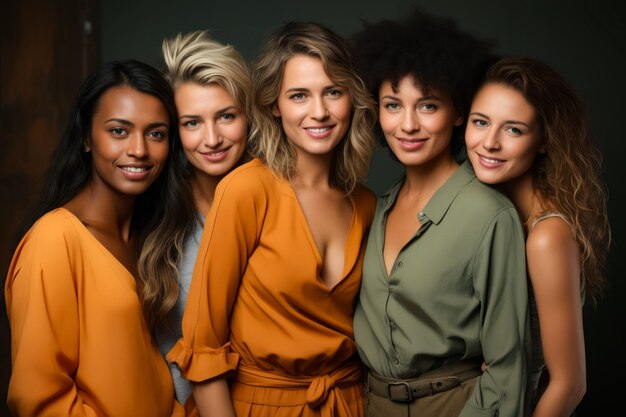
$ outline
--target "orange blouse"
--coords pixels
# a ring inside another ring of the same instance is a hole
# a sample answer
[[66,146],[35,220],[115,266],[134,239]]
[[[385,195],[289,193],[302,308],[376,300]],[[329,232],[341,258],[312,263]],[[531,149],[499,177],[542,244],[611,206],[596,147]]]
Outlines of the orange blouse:
[[288,386],[290,381],[311,381],[310,377],[333,374],[357,360],[358,355],[353,336],[352,321],[356,295],[360,286],[365,239],[375,208],[375,197],[368,189],[359,186],[351,196],[353,216],[345,246],[343,278],[334,288],[328,288],[319,276],[322,260],[296,195],[289,182],[276,176],[261,161],[253,160],[235,170],[219,183],[212,208],[206,220],[182,324],[183,336],[168,355],[168,360],[178,363],[187,379],[198,382],[232,373],[239,368],[245,368],[245,381],[268,380],[268,375]]
[[41,217],[24,237],[15,252],[5,284],[5,294],[12,339],[12,374],[9,386],[8,402],[11,412],[17,416],[84,416],[147,417],[184,415],[182,408],[174,399],[173,386],[168,368],[152,340],[142,314],[133,276],[84,226],[79,219],[66,209],[58,208]]

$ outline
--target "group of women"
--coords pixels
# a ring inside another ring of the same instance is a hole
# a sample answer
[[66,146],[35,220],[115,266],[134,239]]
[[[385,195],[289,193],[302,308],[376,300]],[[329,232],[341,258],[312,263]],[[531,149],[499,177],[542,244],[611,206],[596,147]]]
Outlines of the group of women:
[[[571,86],[548,66],[529,58],[493,58],[490,44],[461,31],[454,22],[417,11],[403,21],[384,21],[366,26],[348,42],[321,24],[291,21],[271,34],[250,70],[238,52],[198,31],[163,41],[164,73],[137,61],[107,63],[84,81],[65,133],[51,163],[40,204],[16,250],[4,287],[12,339],[12,373],[7,400],[15,416],[398,416],[570,416],[584,395],[586,376],[581,302],[599,294],[609,237],[604,192],[599,178],[600,156],[588,136],[582,102]],[[378,134],[405,171],[379,200],[363,184]]]

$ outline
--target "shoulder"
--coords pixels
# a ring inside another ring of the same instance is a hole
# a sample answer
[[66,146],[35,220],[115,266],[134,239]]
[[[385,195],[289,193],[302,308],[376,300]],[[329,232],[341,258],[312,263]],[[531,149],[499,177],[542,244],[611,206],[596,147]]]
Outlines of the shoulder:
[[568,253],[578,253],[578,245],[575,239],[570,225],[563,219],[559,217],[551,217],[542,220],[536,224],[532,231],[528,235],[526,243],[526,248],[529,259],[549,257],[559,253],[567,254]]
[[255,159],[238,167],[223,178],[217,186],[216,195],[226,193],[230,195],[235,194],[235,195],[250,196],[261,194],[266,190],[273,187],[277,179],[267,166],[257,159]]
[[49,246],[50,251],[57,249],[57,245],[63,242],[67,243],[72,241],[78,236],[77,225],[80,222],[76,216],[66,209],[58,208],[47,213],[39,219],[35,223],[27,233],[23,239],[25,241],[37,241]]

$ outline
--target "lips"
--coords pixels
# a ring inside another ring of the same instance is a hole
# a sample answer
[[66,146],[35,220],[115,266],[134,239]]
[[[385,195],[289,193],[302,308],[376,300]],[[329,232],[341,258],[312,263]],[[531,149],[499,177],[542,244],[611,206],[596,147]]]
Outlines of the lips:
[[414,151],[419,149],[424,146],[428,138],[406,138],[396,137],[396,139],[399,143],[401,148],[407,151]]
[[130,180],[142,180],[147,178],[148,174],[151,167],[146,165],[118,165],[118,167],[121,171],[124,176],[125,177]]
[[481,165],[487,168],[496,168],[502,166],[506,161],[506,160],[485,156],[478,153],[477,154]]
[[200,153],[204,159],[210,162],[219,162],[226,158],[227,155],[230,148],[229,146],[228,148],[224,148],[212,151],[206,152],[200,152]]
[[329,136],[334,126],[323,126],[319,127],[309,127],[305,128],[305,129],[309,135],[310,136],[317,139],[322,138]]

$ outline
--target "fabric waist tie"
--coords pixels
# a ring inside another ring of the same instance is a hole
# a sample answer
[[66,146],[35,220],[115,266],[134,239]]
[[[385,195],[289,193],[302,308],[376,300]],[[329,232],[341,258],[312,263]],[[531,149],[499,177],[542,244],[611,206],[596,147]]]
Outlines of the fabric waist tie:
[[366,390],[376,395],[393,401],[402,402],[410,402],[416,399],[432,395],[449,390],[457,386],[463,382],[476,377],[482,374],[481,368],[482,358],[478,359],[473,359],[456,361],[425,373],[419,377],[414,379],[398,379],[380,376],[372,372],[368,374]]
[[239,383],[255,386],[274,388],[307,389],[306,396],[307,405],[312,408],[316,408],[336,397],[331,393],[335,387],[344,388],[361,383],[361,368],[358,362],[353,361],[338,369],[329,374],[316,376],[298,377],[272,372],[248,365],[240,364],[235,379]]

